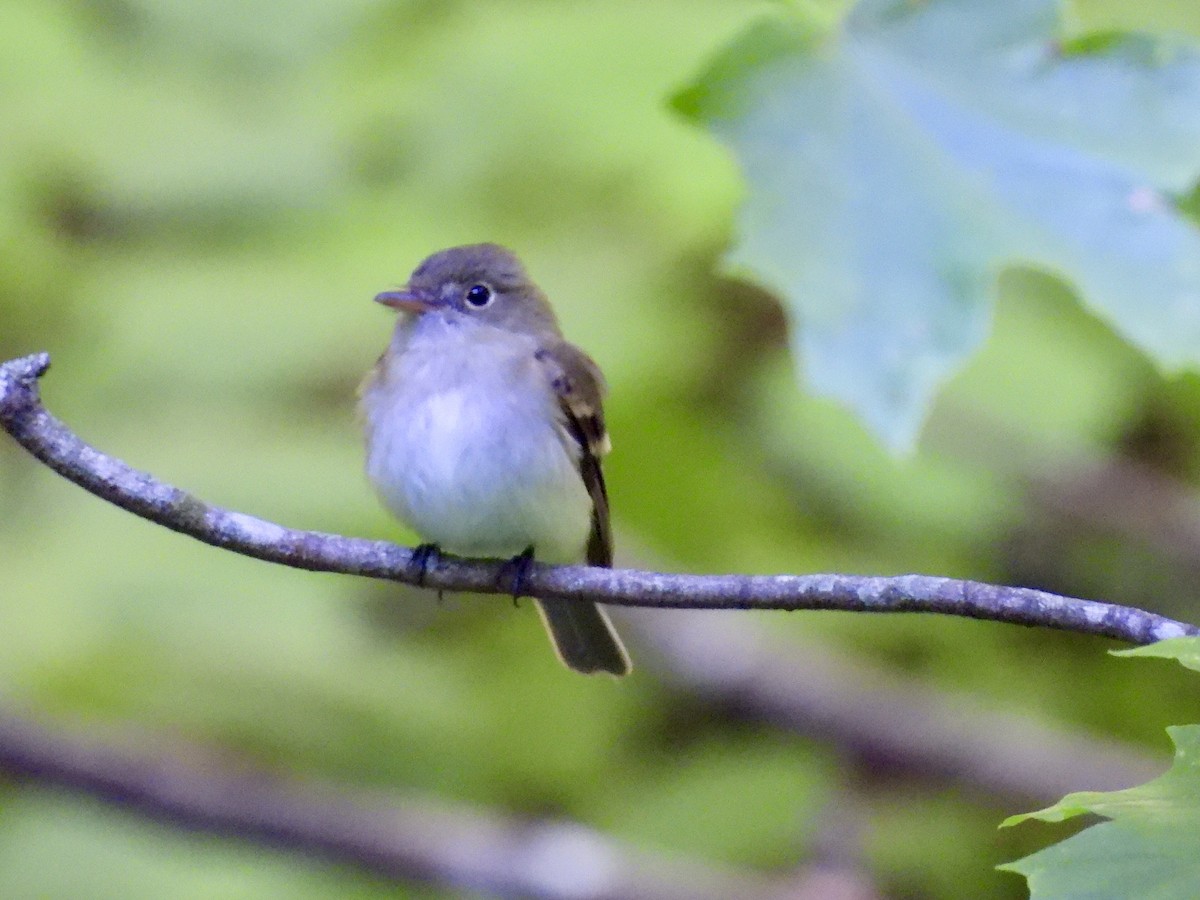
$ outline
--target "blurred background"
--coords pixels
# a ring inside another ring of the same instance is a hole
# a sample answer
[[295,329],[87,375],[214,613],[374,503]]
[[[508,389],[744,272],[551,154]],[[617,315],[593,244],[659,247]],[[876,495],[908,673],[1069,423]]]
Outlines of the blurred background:
[[[1033,586],[1200,619],[1200,378],[1164,377],[1080,306],[1068,287],[1032,271],[1006,271],[993,333],[981,354],[943,392],[914,458],[889,458],[848,414],[796,387],[779,306],[756,288],[715,275],[740,190],[733,164],[709,138],[671,115],[664,100],[768,4],[732,0],[588,3],[271,0],[255,4],[185,0],[6,0],[0,11],[0,358],[48,349],[55,365],[42,384],[46,404],[94,445],[210,501],[293,527],[412,542],[379,508],[364,479],[353,392],[389,336],[392,316],[370,301],[436,248],[487,239],[513,246],[555,303],[568,336],[586,347],[608,374],[614,451],[607,466],[621,564],[693,572],[917,572]],[[1038,824],[997,832],[1003,816],[1047,804],[1069,790],[1126,787],[1168,766],[1167,724],[1197,720],[1195,681],[1168,663],[1112,660],[1102,640],[943,617],[760,613],[616,613],[638,668],[625,682],[571,676],[555,662],[529,604],[428,594],[360,579],[287,570],[209,548],[128,515],[63,482],[6,438],[0,441],[0,698],[9,711],[192,764],[207,773],[266,771],[292,783],[331,786],[398,808],[430,803],[477,822],[540,823],[621,867],[626,853],[668,868],[682,884],[717,873],[799,897],[1023,897],[1022,879],[992,870],[1062,833]],[[0,787],[0,896],[463,897],[464,883],[383,879],[353,866],[174,827],[69,792],[16,782]],[[1078,2],[1070,9],[1083,28],[1132,27],[1200,34],[1200,11],[1184,2]],[[558,858],[566,897],[587,868],[566,849]],[[808,4],[830,16],[843,4]]]

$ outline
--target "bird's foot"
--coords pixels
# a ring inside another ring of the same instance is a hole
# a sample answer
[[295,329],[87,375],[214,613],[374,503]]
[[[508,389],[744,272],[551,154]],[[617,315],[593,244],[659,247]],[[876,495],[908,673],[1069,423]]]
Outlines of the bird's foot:
[[440,559],[440,551],[437,545],[432,543],[424,543],[415,548],[406,567],[406,574],[418,587],[424,587],[428,571],[432,567],[437,565]]
[[502,566],[498,579],[498,586],[506,590],[512,595],[515,606],[519,605],[519,599],[526,594],[527,583],[534,561],[534,547],[530,546],[507,562]]

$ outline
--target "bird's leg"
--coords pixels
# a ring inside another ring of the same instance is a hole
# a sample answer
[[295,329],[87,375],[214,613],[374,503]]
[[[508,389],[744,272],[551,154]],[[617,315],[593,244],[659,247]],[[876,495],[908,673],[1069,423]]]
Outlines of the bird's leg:
[[437,545],[433,543],[423,543],[415,548],[406,567],[406,574],[418,587],[424,587],[427,574],[430,567],[438,564],[440,557],[440,551]]
[[503,565],[501,569],[498,581],[498,586],[506,588],[512,595],[515,607],[521,597],[526,594],[527,581],[534,561],[534,547],[531,545]]

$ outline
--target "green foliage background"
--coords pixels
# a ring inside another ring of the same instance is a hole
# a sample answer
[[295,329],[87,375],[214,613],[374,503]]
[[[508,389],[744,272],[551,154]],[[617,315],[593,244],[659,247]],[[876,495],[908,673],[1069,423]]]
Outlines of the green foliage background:
[[[269,3],[10,0],[0,7],[0,357],[49,349],[55,366],[42,385],[48,404],[92,443],[207,499],[296,527],[409,540],[377,506],[362,476],[353,387],[385,343],[391,320],[370,301],[434,248],[491,239],[515,247],[558,306],[566,331],[598,358],[612,382],[610,487],[626,561],[694,571],[931,573],[1037,585],[1197,619],[1194,555],[1064,509],[1056,491],[1107,460],[1130,457],[1190,486],[1200,472],[1200,381],[1191,373],[1168,380],[1082,309],[1062,284],[1028,271],[1005,273],[994,329],[982,352],[941,396],[913,460],[890,459],[845,412],[797,391],[777,310],[760,292],[713,275],[741,188],[726,153],[668,111],[664,101],[765,5],[711,0],[604,3],[273,0]],[[117,733],[127,730],[193,744],[288,772],[375,789],[576,818],[651,850],[778,869],[807,859],[829,809],[853,802],[861,815],[864,860],[884,889],[897,896],[1022,897],[1021,880],[990,868],[1032,850],[1038,837],[994,826],[1018,807],[940,783],[870,778],[820,740],[729,720],[643,670],[627,684],[571,677],[557,668],[529,609],[470,597],[446,602],[367,581],[283,570],[195,544],[87,497],[0,440],[0,683],[6,703]],[[1185,674],[1108,659],[1100,641],[929,617],[754,616],[780,635],[816,635],[847,653],[1042,719],[1142,743],[1170,759],[1164,725],[1196,719],[1195,689]],[[137,896],[394,896],[393,889],[345,870],[154,826],[99,805],[31,787],[0,791],[0,895]],[[1200,11],[1185,1],[1080,2],[1071,7],[1080,30],[1123,26],[1200,34]],[[829,18],[841,5],[814,2],[809,11]]]

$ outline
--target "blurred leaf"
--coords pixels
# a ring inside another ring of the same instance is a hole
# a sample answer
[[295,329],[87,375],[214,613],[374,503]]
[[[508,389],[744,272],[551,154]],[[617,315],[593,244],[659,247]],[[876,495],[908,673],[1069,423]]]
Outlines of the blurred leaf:
[[[342,168],[341,149],[328,111],[330,86],[317,70],[320,58],[291,51],[291,66],[280,72],[268,66],[185,65],[177,44],[147,40],[144,46],[120,43],[126,28],[142,19],[130,9],[131,22],[98,22],[90,9],[9,3],[0,14],[0,56],[11,60],[0,69],[6,90],[0,94],[0,111],[6,123],[6,151],[0,172],[12,164],[49,178],[68,176],[83,183],[92,201],[113,207],[124,220],[146,214],[169,219],[244,221],[248,213],[313,207],[326,200]],[[212,9],[195,9],[193,16],[215,21]],[[261,20],[258,31],[263,35],[279,28]]]
[[1178,367],[1200,360],[1200,233],[1179,214],[1168,194],[1188,189],[1200,163],[1200,59],[1194,51],[1149,38],[1121,36],[1064,47],[1058,2],[1042,0],[997,4],[980,0],[863,0],[834,34],[820,33],[795,14],[761,21],[728,47],[675,103],[732,148],[741,165],[749,193],[738,221],[738,243],[726,262],[784,297],[793,321],[793,351],[812,390],[846,402],[893,450],[911,447],[936,386],[982,342],[989,323],[993,281],[1006,260],[1023,260],[1061,274],[1079,286],[1087,301],[1125,336],[1165,366]]
[[1200,6],[1190,0],[1157,0],[1145,3],[1131,4],[1124,0],[1072,0],[1069,8],[1074,17],[1079,18],[1084,26],[1096,29],[1155,31],[1165,33],[1183,33],[1200,37]]
[[941,789],[929,783],[900,782],[877,793],[867,811],[869,824],[864,830],[864,857],[885,897],[935,897],[977,900],[1013,900],[1013,879],[988,868],[1015,854],[1013,847],[1023,837],[1015,832],[995,834],[996,808],[976,797],[974,802],[955,791]]
[[122,30],[148,32],[152,42],[169,42],[223,56],[223,61],[240,56],[246,63],[275,64],[293,63],[330,48],[347,37],[364,13],[383,4],[381,0],[353,0],[332,4],[316,0],[269,0],[251,5],[228,0],[199,4],[185,0],[124,0],[113,24],[123,26]]
[[634,842],[651,847],[663,847],[669,840],[671,850],[724,861],[787,866],[813,837],[811,833],[818,811],[828,799],[828,773],[821,755],[791,740],[759,736],[707,741],[676,748],[661,760],[661,765],[630,774],[621,785],[614,785],[602,802],[608,810],[609,825]]

